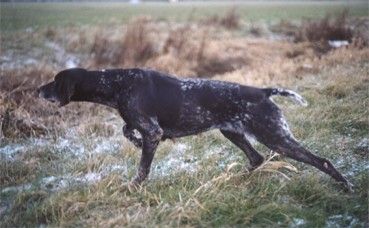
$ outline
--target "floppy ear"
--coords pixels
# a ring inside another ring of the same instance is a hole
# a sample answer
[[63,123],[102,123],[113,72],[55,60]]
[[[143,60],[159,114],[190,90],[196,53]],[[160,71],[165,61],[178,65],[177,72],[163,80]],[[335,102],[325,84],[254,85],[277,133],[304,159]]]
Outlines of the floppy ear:
[[61,107],[67,105],[70,101],[75,91],[76,82],[73,80],[71,80],[72,78],[65,76],[56,80],[56,89],[57,95],[59,99],[60,104],[59,106]]

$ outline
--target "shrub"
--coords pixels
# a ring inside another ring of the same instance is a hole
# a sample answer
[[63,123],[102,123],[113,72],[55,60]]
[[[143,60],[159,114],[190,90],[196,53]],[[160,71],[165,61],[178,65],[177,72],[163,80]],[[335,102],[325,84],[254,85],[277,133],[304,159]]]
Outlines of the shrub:
[[95,35],[95,38],[90,51],[94,56],[95,63],[98,65],[102,64],[123,65],[130,66],[141,65],[145,63],[148,59],[156,55],[155,44],[154,40],[151,36],[151,30],[148,24],[149,20],[146,18],[138,18],[128,23],[126,32],[121,40],[113,41],[105,37],[100,32]]
[[322,19],[317,21],[313,21],[309,20],[303,22],[299,30],[295,34],[295,41],[300,42],[304,41],[317,42],[321,41],[326,43],[329,40],[346,40],[351,42],[353,37],[353,31],[350,27],[348,21],[348,11],[346,10],[332,18],[329,14]]
[[224,16],[220,17],[217,15],[212,16],[204,20],[203,22],[205,25],[209,25],[222,26],[228,29],[236,29],[240,28],[240,17],[235,8],[233,8],[229,10]]

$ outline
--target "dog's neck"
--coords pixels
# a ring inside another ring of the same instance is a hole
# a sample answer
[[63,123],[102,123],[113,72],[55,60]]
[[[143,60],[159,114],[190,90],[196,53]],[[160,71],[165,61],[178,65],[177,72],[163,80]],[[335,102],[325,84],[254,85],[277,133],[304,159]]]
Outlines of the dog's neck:
[[118,105],[116,100],[115,91],[113,87],[114,85],[114,81],[111,77],[104,74],[104,72],[90,72],[88,76],[83,81],[81,84],[76,85],[75,92],[71,98],[71,101],[83,101],[96,103],[108,106],[116,109]]

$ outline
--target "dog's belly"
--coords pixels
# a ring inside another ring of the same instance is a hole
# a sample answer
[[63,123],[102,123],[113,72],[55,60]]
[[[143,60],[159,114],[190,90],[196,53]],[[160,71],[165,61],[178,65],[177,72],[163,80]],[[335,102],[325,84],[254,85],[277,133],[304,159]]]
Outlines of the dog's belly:
[[205,114],[193,113],[190,112],[185,115],[180,115],[183,117],[170,124],[164,123],[159,123],[164,132],[163,139],[172,138],[177,138],[191,135],[195,135],[200,133],[214,129],[226,129],[235,124],[237,125],[240,120],[241,114],[231,114],[223,116],[213,114],[209,112]]
[[186,120],[177,122],[177,123],[170,126],[162,126],[162,128],[164,132],[164,138],[175,138],[193,135],[210,130],[216,128],[219,124],[214,121],[215,120],[196,121],[196,119],[188,118]]
[[207,131],[215,128],[215,126],[209,126],[211,127],[206,127],[200,128],[200,127],[189,129],[183,129],[163,128],[164,133],[163,135],[163,139],[169,139],[183,137],[187,136],[194,135]]

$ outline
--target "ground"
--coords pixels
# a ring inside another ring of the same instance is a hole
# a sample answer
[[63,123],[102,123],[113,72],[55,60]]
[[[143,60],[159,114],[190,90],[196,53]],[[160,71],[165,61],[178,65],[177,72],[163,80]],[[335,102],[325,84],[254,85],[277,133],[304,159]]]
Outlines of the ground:
[[[351,4],[339,2],[285,2],[265,3],[253,2],[232,4],[223,2],[208,6],[203,3],[170,5],[153,3],[132,6],[120,3],[36,4],[1,4],[0,105],[0,226],[243,226],[364,227],[368,225],[369,143],[368,136],[369,64],[367,3],[358,1]],[[347,192],[328,176],[310,166],[284,158],[256,142],[252,143],[267,159],[261,167],[251,173],[247,171],[248,161],[242,152],[223,137],[217,130],[161,143],[156,154],[149,179],[137,190],[127,184],[135,174],[141,153],[122,134],[123,122],[115,110],[94,104],[76,103],[60,108],[37,98],[34,93],[38,86],[51,80],[59,70],[77,66],[94,69],[137,66],[156,69],[182,77],[203,77],[263,87],[276,86],[292,89],[303,95],[310,102],[308,107],[298,106],[286,98],[274,98],[283,111],[295,136],[305,146],[318,155],[329,159],[354,185],[354,192]],[[331,31],[342,39],[348,37],[349,45],[338,48],[329,47],[327,38],[332,34],[320,31]],[[324,17],[327,13],[333,16],[324,23]],[[346,8],[350,9],[347,14],[341,12]]]

